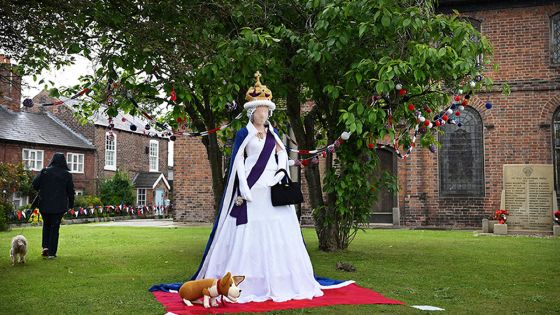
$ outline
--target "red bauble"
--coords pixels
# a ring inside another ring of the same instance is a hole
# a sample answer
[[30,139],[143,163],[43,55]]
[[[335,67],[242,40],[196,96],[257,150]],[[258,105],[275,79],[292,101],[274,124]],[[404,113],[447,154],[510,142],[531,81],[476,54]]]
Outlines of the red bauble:
[[461,100],[461,98],[458,94],[456,97],[455,95],[455,101],[457,101],[457,102]]
[[373,149],[374,148],[374,144],[373,143],[369,143],[368,145],[369,149]]
[[415,107],[412,103],[408,105],[408,109],[411,111],[414,111],[415,109]]
[[437,121],[435,122],[437,123],[435,123],[438,128],[441,124],[439,120]]
[[425,126],[429,126],[430,125],[430,121],[429,120],[425,120],[424,123]]
[[401,89],[400,91],[399,89],[399,93],[402,97],[403,96],[407,94],[407,90],[405,89]]
[[458,111],[454,114],[457,116],[460,116],[460,111]]
[[445,121],[449,120],[448,119],[448,116],[446,115],[445,115],[441,118]]
[[181,122],[183,121],[181,117],[179,117],[175,120],[179,123],[183,123]]
[[467,106],[468,104],[468,100],[466,99],[464,100],[463,100],[462,104],[463,106]]

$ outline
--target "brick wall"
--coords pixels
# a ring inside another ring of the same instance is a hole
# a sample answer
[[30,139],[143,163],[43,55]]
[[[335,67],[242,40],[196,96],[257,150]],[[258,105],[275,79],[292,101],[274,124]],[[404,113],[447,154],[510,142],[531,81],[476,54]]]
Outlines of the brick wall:
[[199,138],[178,137],[174,146],[174,190],[173,194],[174,216],[174,220],[178,221],[199,222],[212,222],[214,218],[214,203],[212,187],[212,177],[206,149]]
[[[549,17],[560,10],[560,3],[546,6],[466,12],[467,15],[481,21],[481,30],[494,46],[493,62],[499,65],[499,71],[490,71],[486,75],[492,77],[498,84],[507,80],[513,93],[508,97],[504,97],[498,92],[479,94],[471,104],[481,115],[484,127],[484,150],[485,196],[476,198],[439,197],[439,182],[438,157],[424,149],[417,150],[408,160],[399,162],[398,173],[401,190],[398,195],[402,223],[413,226],[477,227],[481,225],[481,219],[487,217],[500,207],[503,173],[503,164],[529,163],[534,164],[552,164],[552,133],[551,126],[553,113],[560,105],[560,68],[550,66],[549,43]],[[488,97],[494,105],[491,110],[485,109],[484,105]]]
[[11,71],[12,67],[10,59],[0,54],[0,104],[5,105],[12,111],[17,111],[20,109],[21,99],[21,77],[16,75]]
[[[159,161],[158,172],[162,173],[167,177],[168,160],[167,156],[168,148],[168,139],[152,138],[141,134],[115,129],[114,131],[117,141],[117,168],[127,172],[131,181],[138,172],[149,172],[149,154],[145,152],[151,140],[157,140],[159,144]],[[115,171],[105,170],[105,134],[108,130],[106,127],[92,124],[90,123],[83,125],[73,116],[73,110],[65,106],[53,106],[46,108],[38,108],[33,107],[30,111],[36,111],[47,110],[52,113],[71,129],[76,132],[81,134],[95,145],[97,149],[94,154],[95,158],[94,162],[96,173],[95,177],[98,183],[105,178],[109,178],[113,176]],[[52,101],[53,99],[49,97],[47,93],[43,91],[33,98],[34,103],[38,104]]]
[[[163,173],[167,178],[167,151],[168,139],[153,138],[146,136],[116,129],[112,131],[116,137],[117,163],[117,168],[128,173],[131,179],[139,172],[149,172],[149,155],[146,150],[149,146],[150,140],[157,140],[159,144],[159,167],[158,172]],[[97,149],[97,170],[99,179],[112,177],[115,171],[105,170],[105,135],[108,129],[102,126],[95,126],[94,137],[94,144]]]
[[84,173],[72,173],[74,182],[75,190],[83,190],[85,194],[89,194],[95,191],[95,183],[94,152],[91,150],[77,149],[47,145],[29,144],[9,142],[2,142],[0,145],[0,162],[10,163],[14,164],[22,162],[22,150],[25,149],[44,150],[43,167],[47,167],[55,152],[59,152],[64,153],[66,157],[68,153],[75,153],[84,154]]

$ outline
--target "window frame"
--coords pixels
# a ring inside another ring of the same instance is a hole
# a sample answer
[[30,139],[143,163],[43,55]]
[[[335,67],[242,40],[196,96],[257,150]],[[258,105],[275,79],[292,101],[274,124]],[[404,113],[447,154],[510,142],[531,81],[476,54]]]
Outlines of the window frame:
[[[560,67],[560,38],[555,38],[554,34],[554,27],[555,21],[558,26],[559,29],[560,27],[560,11],[558,11],[550,16],[549,21],[549,62],[551,67]],[[559,57],[557,62],[554,62],[553,55],[554,46],[555,39]]]
[[[158,172],[159,170],[159,141],[155,140],[150,140],[149,143],[149,148],[148,152],[149,152],[148,156],[149,160],[149,171],[152,172]],[[155,145],[155,155],[152,154],[152,145]],[[152,161],[153,157],[155,160],[155,168],[152,168]]]
[[[70,173],[83,174],[84,174],[85,164],[85,155],[82,153],[68,152],[67,155],[67,163],[70,170]],[[76,164],[74,164],[73,160],[74,159],[70,158],[74,156],[78,157]],[[77,170],[73,170],[75,165],[78,165],[77,166]],[[81,163],[80,163],[79,159],[81,156]],[[81,165],[81,172],[79,167]]]
[[[113,137],[113,140],[112,140],[114,148],[112,150],[108,150],[107,148],[108,144],[107,146],[108,137],[111,133],[107,132],[105,134],[104,149],[105,147],[105,156],[104,169],[107,170],[116,171],[117,167],[117,135],[114,133],[112,133]],[[107,156],[108,152],[113,152],[113,163],[115,164],[107,164],[108,161]]]
[[[11,201],[16,211],[19,207],[30,204],[28,195],[23,195],[23,193],[18,191],[17,191],[12,194],[12,196]],[[17,200],[19,205],[16,205],[16,202]]]
[[[443,176],[443,163],[442,159],[443,145],[443,138],[446,135],[439,135],[438,140],[442,146],[437,154],[438,160],[438,189],[440,198],[484,198],[486,195],[486,189],[485,185],[486,181],[485,172],[485,156],[484,133],[484,122],[479,112],[475,109],[471,107],[465,107],[461,117],[463,117],[466,110],[475,117],[473,117],[480,125],[476,127],[480,133],[479,153],[481,162],[480,177],[480,190],[476,192],[449,192],[442,189],[444,183]],[[446,125],[448,129],[450,126]],[[459,128],[456,125],[455,128]]]
[[[137,188],[137,206],[146,206],[147,202],[147,189],[145,188]],[[143,195],[143,203],[141,203],[141,199],[140,196]],[[141,194],[141,191],[143,191],[143,194]]]
[[[44,156],[45,158],[44,150],[41,150],[24,148],[22,150],[22,161],[24,165],[24,166],[27,170],[36,171],[40,171],[43,169],[44,165]],[[27,161],[31,161],[29,158],[25,160],[25,151],[29,151],[28,152],[27,156],[29,157],[30,153],[33,152],[35,153],[35,158],[33,161],[33,167],[28,167],[28,165]],[[40,167],[37,167],[38,163],[37,154],[39,151],[41,154],[41,158],[40,163],[41,161]]]

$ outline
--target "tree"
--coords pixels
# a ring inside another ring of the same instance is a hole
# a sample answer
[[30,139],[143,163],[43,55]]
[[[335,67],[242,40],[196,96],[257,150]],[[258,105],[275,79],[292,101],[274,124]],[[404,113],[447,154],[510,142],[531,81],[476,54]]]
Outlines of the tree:
[[[107,1],[80,2],[79,10],[61,5],[57,14],[62,20],[53,24],[29,25],[29,29],[43,35],[34,37],[35,49],[22,53],[25,69],[39,69],[46,61],[37,47],[60,47],[68,54],[81,54],[99,61],[98,75],[115,81],[145,104],[149,111],[162,103],[173,88],[178,98],[165,122],[174,128],[180,128],[176,119],[188,116],[190,125],[196,130],[212,129],[220,122],[236,115],[240,108],[228,113],[225,104],[234,100],[241,105],[245,90],[252,82],[252,73],[259,69],[274,92],[275,98],[285,100],[286,112],[300,148],[312,149],[321,144],[342,143],[339,137],[344,130],[353,134],[334,154],[327,153],[324,188],[318,166],[312,164],[304,169],[309,188],[309,199],[313,209],[320,249],[327,251],[346,248],[368,215],[377,190],[384,186],[395,189],[395,179],[385,176],[375,181],[370,178],[377,166],[377,157],[369,147],[385,137],[396,138],[404,149],[412,144],[411,135],[420,116],[430,120],[450,103],[450,96],[463,93],[471,94],[493,82],[481,76],[488,61],[480,63],[482,55],[487,61],[491,53],[489,42],[457,14],[443,15],[435,13],[432,1],[362,0],[267,1],[151,2],[122,1],[118,3]],[[215,134],[203,139],[211,166],[215,201],[217,206],[223,190],[222,157]],[[114,115],[117,109],[133,113],[137,110],[127,99],[118,97],[107,114]],[[420,128],[420,143],[424,146],[436,144],[437,129]],[[105,85],[98,85],[94,95],[99,103],[106,100]],[[311,99],[314,103],[312,110],[302,114],[302,104]],[[92,103],[84,107],[84,113],[99,105]]]
[[[315,148],[317,144],[317,132],[326,133],[327,143],[333,143],[345,129],[353,134],[347,144],[338,148],[336,157],[328,153],[326,162],[325,187],[321,190],[319,169],[315,164],[305,169],[320,248],[327,251],[346,248],[362,223],[367,222],[377,191],[383,186],[396,190],[394,178],[385,176],[375,182],[370,180],[378,159],[370,147],[386,136],[397,138],[404,148],[409,147],[418,116],[416,110],[429,121],[450,103],[450,96],[465,93],[471,94],[493,82],[488,78],[482,78],[485,64],[477,63],[483,55],[487,60],[491,53],[491,47],[487,40],[457,14],[449,15],[435,14],[430,0],[418,5],[417,1],[340,1],[305,1],[270,7],[270,16],[258,27],[244,33],[243,40],[264,48],[269,59],[278,60],[282,91],[286,91],[287,113],[299,144],[305,148]],[[437,142],[435,135],[440,130],[420,128],[422,146],[428,146]],[[253,39],[256,34],[268,34],[277,40],[260,45]],[[316,105],[301,119],[301,104],[308,100],[313,100]]]
[[135,198],[134,187],[127,174],[121,171],[117,171],[111,179],[107,179],[103,181],[100,185],[100,198],[104,205],[133,205],[135,202]]
[[[52,65],[56,67],[72,62],[72,55],[81,55],[95,62],[97,69],[94,76],[83,76],[83,85],[73,87],[65,91],[51,90],[51,95],[57,96],[61,94],[72,95],[86,86],[92,90],[90,101],[80,106],[79,115],[83,122],[97,109],[111,101],[107,111],[108,116],[116,116],[119,110],[138,115],[140,110],[131,103],[127,94],[134,97],[147,112],[155,113],[162,104],[168,104],[172,109],[165,122],[176,131],[181,131],[183,122],[195,131],[211,130],[236,116],[243,108],[228,110],[227,104],[235,100],[242,104],[245,92],[240,88],[252,84],[254,71],[264,60],[259,56],[238,52],[238,62],[234,63],[221,52],[228,47],[223,44],[238,35],[239,22],[252,14],[253,9],[248,5],[223,1],[191,1],[183,3],[154,1],[80,1],[71,0],[60,2],[49,1],[22,3],[8,2],[3,10],[6,14],[5,24],[25,35],[16,37],[25,44],[8,50],[20,61],[20,74],[35,74]],[[202,138],[211,168],[215,207],[219,204],[223,189],[222,152],[218,143],[218,136],[214,133]],[[118,84],[117,94],[109,95],[107,86]],[[177,99],[173,102],[168,101],[171,90],[175,91]],[[224,138],[233,136],[230,131]],[[25,11],[27,18],[21,17]]]
[[32,187],[32,183],[33,173],[30,171],[25,169],[22,163],[17,164],[5,163],[0,163],[0,231],[6,230],[7,228],[8,217],[13,210],[13,204],[8,198],[13,193],[19,192],[23,195],[33,197],[35,194]]

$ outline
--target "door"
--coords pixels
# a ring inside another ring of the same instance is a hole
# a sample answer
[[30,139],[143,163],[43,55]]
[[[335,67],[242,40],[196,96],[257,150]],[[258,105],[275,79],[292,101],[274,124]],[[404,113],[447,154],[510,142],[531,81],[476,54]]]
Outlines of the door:
[[[382,188],[378,193],[378,198],[376,203],[372,205],[372,210],[370,218],[370,223],[393,224],[393,209],[395,206],[395,196],[385,188]],[[379,158],[380,168],[375,176],[380,176],[383,172],[387,171],[394,176],[395,174],[395,157],[393,151],[381,149],[376,150]]]
[[160,206],[164,206],[164,190],[162,189],[156,189],[155,192],[155,205],[156,207]]

